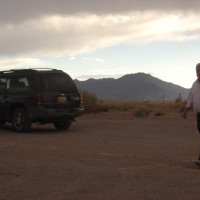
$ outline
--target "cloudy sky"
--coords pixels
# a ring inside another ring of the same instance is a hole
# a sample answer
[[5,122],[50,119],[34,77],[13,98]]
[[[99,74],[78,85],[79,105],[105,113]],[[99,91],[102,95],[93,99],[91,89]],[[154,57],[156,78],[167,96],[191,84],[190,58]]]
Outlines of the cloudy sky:
[[48,67],[61,69],[69,73],[72,77],[81,79],[93,77],[119,77],[125,74],[141,72],[147,73],[160,79],[180,85],[187,88],[191,87],[192,83],[196,79],[195,66],[200,60],[200,0],[133,0],[26,0],[0,0],[0,69],[40,67]]

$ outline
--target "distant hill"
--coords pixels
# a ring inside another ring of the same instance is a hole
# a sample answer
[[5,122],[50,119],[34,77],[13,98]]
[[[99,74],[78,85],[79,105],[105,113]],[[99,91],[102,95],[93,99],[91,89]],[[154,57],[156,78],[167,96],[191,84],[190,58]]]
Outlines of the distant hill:
[[175,100],[181,94],[182,97],[187,98],[189,91],[190,90],[169,82],[163,81],[148,74],[142,73],[138,73],[134,74],[129,74],[125,75],[120,78],[116,79],[111,78],[95,79],[89,79],[85,81],[74,80],[80,90],[86,90],[89,92],[93,93],[100,99],[124,100],[151,100],[156,101],[163,97],[166,100]]

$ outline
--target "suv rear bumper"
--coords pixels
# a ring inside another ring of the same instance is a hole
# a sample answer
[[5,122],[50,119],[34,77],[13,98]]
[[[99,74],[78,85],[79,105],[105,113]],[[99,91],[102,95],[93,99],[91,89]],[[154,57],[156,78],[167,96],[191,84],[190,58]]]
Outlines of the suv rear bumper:
[[51,119],[53,120],[60,119],[60,121],[63,117],[63,119],[67,118],[69,119],[73,119],[83,114],[84,110],[85,109],[81,106],[79,107],[66,109],[66,108],[59,109],[55,108],[46,108],[42,106],[37,106],[37,107],[30,109],[29,110],[29,114],[30,118],[34,121],[37,120],[35,121],[42,119],[47,119],[51,121]]

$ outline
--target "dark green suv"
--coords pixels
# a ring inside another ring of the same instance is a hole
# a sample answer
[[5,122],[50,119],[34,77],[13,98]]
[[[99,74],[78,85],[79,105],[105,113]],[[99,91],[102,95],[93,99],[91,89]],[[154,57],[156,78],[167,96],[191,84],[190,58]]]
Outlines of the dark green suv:
[[69,75],[64,72],[60,70],[52,69],[23,69],[19,70],[0,71],[0,125],[7,123],[12,123],[13,129],[19,132],[25,132],[31,130],[31,123],[37,123],[42,124],[53,123],[55,127],[59,130],[68,129],[75,118],[82,114],[84,110],[83,105],[82,98],[74,82]]

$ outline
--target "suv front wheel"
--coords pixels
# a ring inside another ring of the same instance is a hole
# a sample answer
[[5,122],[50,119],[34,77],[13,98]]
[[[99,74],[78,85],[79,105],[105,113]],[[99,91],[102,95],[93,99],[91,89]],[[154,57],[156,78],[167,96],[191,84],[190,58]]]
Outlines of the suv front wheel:
[[64,130],[68,129],[71,125],[71,121],[69,120],[65,120],[67,121],[57,121],[53,123],[56,129],[60,130]]
[[30,130],[31,126],[31,121],[26,110],[23,108],[18,108],[13,112],[12,117],[12,125],[14,130],[18,132],[25,132]]

